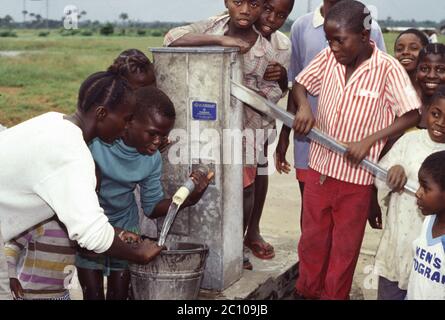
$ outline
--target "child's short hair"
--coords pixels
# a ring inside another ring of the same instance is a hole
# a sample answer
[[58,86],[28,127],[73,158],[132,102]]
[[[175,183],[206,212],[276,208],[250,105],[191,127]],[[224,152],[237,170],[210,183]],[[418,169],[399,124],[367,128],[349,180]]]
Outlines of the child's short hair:
[[401,32],[397,37],[395,41],[395,45],[399,39],[402,35],[408,34],[412,34],[416,36],[424,47],[428,45],[429,43],[428,37],[425,34],[425,33],[417,29],[411,28]]
[[83,82],[79,90],[78,99],[78,111],[87,112],[93,107],[102,106],[112,110],[118,105],[127,100],[128,96],[132,91],[126,80],[124,79],[117,73],[112,71],[107,71],[103,72],[98,72],[91,75]]
[[434,182],[438,184],[443,191],[445,191],[445,151],[442,151],[431,154],[423,161],[420,170],[425,171],[430,174]]
[[431,98],[430,103],[430,105],[436,102],[440,99],[445,99],[445,84],[442,84],[438,86],[435,92]]
[[442,59],[445,59],[445,45],[440,43],[428,43],[419,53],[418,61],[421,62],[427,55],[432,54],[437,55],[441,55]]
[[335,4],[329,11],[325,18],[325,22],[329,21],[333,21],[341,23],[345,27],[350,30],[356,33],[359,33],[366,29],[367,30],[371,29],[372,18],[370,12],[364,4],[358,1],[352,0],[342,0]]
[[128,74],[138,72],[146,72],[152,63],[146,55],[141,51],[137,49],[128,49],[119,54],[119,56],[115,59],[113,63],[108,69],[108,70],[116,73],[122,76],[126,77]]
[[136,109],[134,114],[134,118],[140,119],[149,115],[150,114],[157,114],[172,120],[176,119],[176,114],[174,106],[172,102],[168,96],[164,92],[159,89],[155,87],[143,87],[135,91],[136,101]]

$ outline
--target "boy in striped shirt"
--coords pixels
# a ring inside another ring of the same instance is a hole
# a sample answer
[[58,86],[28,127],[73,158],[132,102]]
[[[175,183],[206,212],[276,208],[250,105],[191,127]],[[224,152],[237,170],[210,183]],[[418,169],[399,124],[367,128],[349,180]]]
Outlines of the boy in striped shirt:
[[418,108],[421,104],[406,72],[396,59],[379,50],[370,37],[371,16],[365,5],[357,1],[345,0],[333,6],[325,18],[324,27],[329,47],[321,52],[297,77],[292,93],[293,100],[299,106],[293,126],[297,134],[307,134],[316,123],[306,93],[319,97],[316,125],[320,130],[349,147],[345,157],[337,154],[317,143],[311,142],[309,160],[309,170],[303,198],[303,227],[298,249],[300,262],[296,293],[306,298],[321,299],[348,299],[353,277],[366,224],[373,181],[373,175],[357,165],[367,156],[376,163],[387,138],[415,125],[419,120]]

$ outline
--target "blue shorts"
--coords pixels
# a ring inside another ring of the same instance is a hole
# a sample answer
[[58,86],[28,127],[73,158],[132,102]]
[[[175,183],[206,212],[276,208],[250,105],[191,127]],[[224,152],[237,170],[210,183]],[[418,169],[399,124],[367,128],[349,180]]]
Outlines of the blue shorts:
[[[109,276],[111,271],[123,271],[128,269],[129,262],[126,260],[114,258],[104,254],[98,254],[93,257],[85,256],[80,253],[76,253],[75,263],[76,267],[93,270],[99,270],[103,272],[104,276]],[[140,235],[139,227],[134,227],[127,230]]]

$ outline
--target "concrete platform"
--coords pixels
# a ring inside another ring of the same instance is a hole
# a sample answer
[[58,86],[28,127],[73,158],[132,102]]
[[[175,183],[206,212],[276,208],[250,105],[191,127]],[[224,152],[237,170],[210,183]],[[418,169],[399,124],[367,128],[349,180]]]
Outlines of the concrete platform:
[[237,300],[254,300],[283,299],[292,294],[294,287],[297,274],[297,256],[295,248],[297,244],[296,240],[291,239],[278,236],[266,236],[267,240],[274,244],[276,256],[270,260],[264,260],[258,259],[251,254],[249,258],[253,266],[253,271],[244,270],[242,278],[221,293],[216,293],[202,290],[198,299]]

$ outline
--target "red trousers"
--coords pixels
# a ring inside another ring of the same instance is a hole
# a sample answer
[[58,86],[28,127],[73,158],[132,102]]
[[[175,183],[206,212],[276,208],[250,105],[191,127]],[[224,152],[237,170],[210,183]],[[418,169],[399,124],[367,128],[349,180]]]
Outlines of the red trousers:
[[372,186],[364,186],[341,181],[321,175],[310,168],[307,176],[303,198],[303,225],[302,232],[298,247],[299,261],[299,276],[296,283],[296,291],[307,298],[316,299],[348,299],[355,268],[358,258],[367,220],[371,194]]

